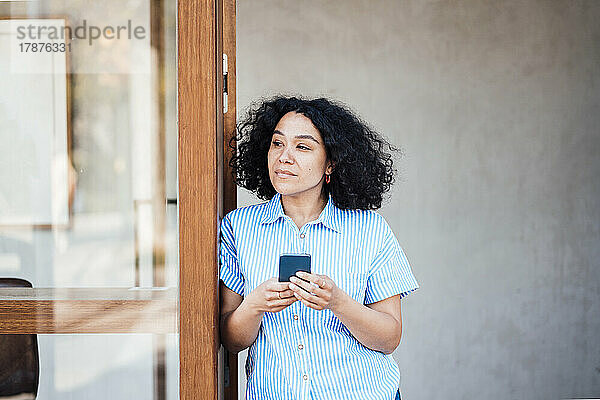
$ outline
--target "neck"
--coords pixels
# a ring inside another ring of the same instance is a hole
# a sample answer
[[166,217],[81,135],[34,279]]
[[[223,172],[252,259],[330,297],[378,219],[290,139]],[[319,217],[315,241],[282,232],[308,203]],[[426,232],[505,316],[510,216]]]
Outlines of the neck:
[[290,217],[300,228],[304,223],[316,220],[326,205],[328,200],[328,195],[320,193],[322,191],[315,191],[313,192],[304,192],[300,194],[290,195],[281,195],[281,201],[284,213]]

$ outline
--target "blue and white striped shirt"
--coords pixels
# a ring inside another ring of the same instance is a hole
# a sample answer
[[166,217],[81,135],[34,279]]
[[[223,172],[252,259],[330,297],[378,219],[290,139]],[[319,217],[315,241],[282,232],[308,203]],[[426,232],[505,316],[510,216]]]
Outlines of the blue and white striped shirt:
[[[228,213],[221,222],[220,277],[226,286],[244,297],[269,278],[278,276],[279,253],[307,253],[311,255],[311,272],[328,276],[343,290],[361,304],[373,303],[398,294],[403,297],[419,287],[404,253],[387,222],[380,214],[370,210],[342,210],[335,206],[331,197],[318,218],[298,228],[290,217],[284,214],[280,199],[281,195],[277,193],[270,201],[239,208]],[[250,346],[245,368],[247,377],[246,400],[370,399],[393,400],[398,389],[400,376],[399,368],[392,356],[368,348],[361,344],[329,309],[314,310],[297,301],[280,312],[264,314],[256,341]]]

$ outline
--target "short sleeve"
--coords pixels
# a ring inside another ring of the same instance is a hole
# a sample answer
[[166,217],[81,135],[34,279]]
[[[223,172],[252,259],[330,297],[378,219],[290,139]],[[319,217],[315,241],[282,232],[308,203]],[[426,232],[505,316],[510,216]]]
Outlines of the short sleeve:
[[367,282],[364,304],[368,304],[380,301],[392,296],[399,294],[402,298],[419,288],[408,261],[391,228],[385,222],[385,232],[383,242],[377,254],[370,265]]
[[235,243],[235,239],[233,229],[228,215],[226,215],[221,222],[220,235],[220,252],[219,256],[220,266],[220,278],[226,286],[243,297],[244,289],[244,283],[245,279],[240,270]]

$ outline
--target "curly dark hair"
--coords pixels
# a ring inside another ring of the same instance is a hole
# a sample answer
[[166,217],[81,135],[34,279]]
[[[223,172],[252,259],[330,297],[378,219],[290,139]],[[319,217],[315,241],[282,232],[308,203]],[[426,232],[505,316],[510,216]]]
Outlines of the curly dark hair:
[[269,176],[267,157],[275,127],[281,118],[288,112],[294,112],[302,114],[310,119],[323,138],[328,160],[333,163],[330,183],[322,185],[325,194],[331,193],[334,204],[341,209],[377,209],[381,207],[383,193],[389,191],[395,179],[396,171],[393,167],[392,156],[384,150],[398,151],[342,103],[324,98],[309,99],[278,95],[269,99],[256,101],[249,106],[246,117],[236,126],[237,135],[232,135],[229,144],[233,155],[229,162],[234,180],[236,184],[256,194],[260,199],[267,200],[272,198],[276,193]]

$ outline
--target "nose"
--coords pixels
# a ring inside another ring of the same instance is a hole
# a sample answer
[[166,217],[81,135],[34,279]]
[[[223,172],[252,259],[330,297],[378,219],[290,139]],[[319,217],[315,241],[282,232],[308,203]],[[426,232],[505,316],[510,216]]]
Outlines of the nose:
[[279,158],[279,162],[282,163],[286,163],[293,164],[293,159],[290,154],[289,147],[285,147],[281,154]]

